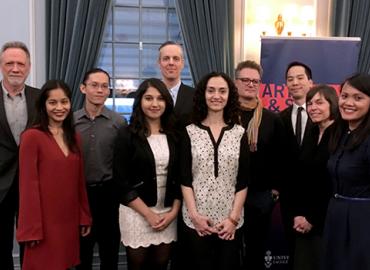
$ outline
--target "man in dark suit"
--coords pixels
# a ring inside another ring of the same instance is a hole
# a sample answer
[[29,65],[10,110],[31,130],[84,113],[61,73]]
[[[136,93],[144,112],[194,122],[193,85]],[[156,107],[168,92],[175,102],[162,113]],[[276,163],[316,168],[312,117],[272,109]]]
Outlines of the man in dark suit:
[[172,41],[168,41],[159,46],[159,51],[158,64],[162,75],[162,79],[169,91],[173,99],[174,103],[174,111],[179,120],[182,125],[185,125],[192,110],[193,104],[194,88],[186,85],[181,82],[181,73],[184,67],[184,56],[182,46]]
[[[181,73],[184,67],[184,55],[181,45],[171,41],[167,41],[160,46],[159,49],[158,65],[162,75],[162,79],[170,93],[174,103],[174,111],[177,118],[177,126],[180,130],[189,123],[190,117],[193,107],[193,98],[195,90],[191,87],[186,85],[181,82]],[[182,220],[181,210],[178,215],[178,241],[174,249],[174,253],[171,260],[171,270],[177,270],[186,269],[185,262],[185,257],[188,252],[187,248],[184,244],[183,237],[183,229],[185,225]]]
[[32,124],[34,113],[35,102],[39,94],[38,90],[24,84],[29,73],[31,64],[29,51],[25,44],[17,41],[6,43],[2,46],[0,57],[0,66],[3,78],[0,87],[0,190],[0,269],[8,270],[14,268],[12,255],[15,219],[18,203],[18,147],[21,132]]
[[284,155],[286,155],[285,159],[289,167],[285,180],[287,180],[282,185],[280,198],[281,202],[281,208],[282,218],[288,245],[289,255],[289,269],[292,269],[294,252],[295,237],[298,227],[302,234],[309,229],[310,225],[304,217],[294,217],[293,211],[294,197],[294,187],[303,172],[299,172],[299,159],[301,152],[301,145],[307,139],[307,135],[312,125],[312,123],[308,116],[306,109],[306,94],[313,85],[311,69],[305,64],[300,62],[293,62],[288,65],[285,73],[286,79],[286,83],[289,93],[293,100],[293,104],[279,114],[283,122],[286,136],[285,146],[286,148]]

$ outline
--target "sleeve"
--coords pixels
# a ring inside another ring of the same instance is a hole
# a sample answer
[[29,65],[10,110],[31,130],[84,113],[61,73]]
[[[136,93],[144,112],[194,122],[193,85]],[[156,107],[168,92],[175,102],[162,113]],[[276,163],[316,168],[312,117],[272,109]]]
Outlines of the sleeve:
[[179,160],[180,172],[180,184],[188,187],[192,187],[193,176],[192,175],[192,162],[191,145],[190,138],[185,128],[181,134],[180,141],[180,150],[179,152],[180,156]]
[[114,182],[116,186],[118,199],[120,203],[126,205],[133,200],[140,196],[139,195],[136,189],[139,186],[144,183],[137,183],[132,186],[130,179],[132,179],[132,172],[134,168],[132,164],[133,151],[132,146],[132,137],[128,127],[122,127],[119,131],[116,140],[114,152],[113,165]]
[[[283,155],[284,151],[284,128],[283,123],[280,117],[276,116],[274,120],[273,141],[273,148],[271,153],[270,154],[275,156],[279,156]],[[276,160],[273,164],[273,170],[275,173],[276,177],[272,177],[271,182],[271,186],[272,188],[280,191],[281,189],[282,184],[284,175],[284,171],[283,169],[285,166],[284,161],[286,160],[283,158],[276,158]]]
[[239,164],[237,178],[236,186],[236,190],[235,191],[237,192],[247,187],[248,183],[250,179],[250,155],[248,143],[247,135],[245,132],[243,136],[241,139],[240,143]]
[[79,200],[80,207],[79,205],[80,219],[80,225],[90,225],[92,224],[92,220],[89,206],[86,188],[86,183],[84,169],[83,155],[82,154],[81,140],[80,136],[77,136],[77,140],[79,152],[80,152],[79,159],[80,164],[79,165],[79,176],[80,174],[78,187],[79,189]]
[[[174,198],[177,199],[181,200],[182,199],[182,195],[180,181],[180,176],[179,167],[180,163],[179,158],[180,157],[179,153],[179,140],[175,138],[171,138],[171,144],[173,144],[174,148],[173,164],[172,165],[171,172],[174,172],[172,173],[171,174],[171,181],[173,182],[174,186],[173,191],[174,189]],[[170,153],[171,155],[171,150]]]
[[30,130],[23,133],[21,137],[19,160],[19,210],[18,225],[16,235],[17,241],[22,242],[37,240],[42,240],[44,236],[42,214],[40,191],[40,183],[38,167],[40,158],[39,147],[41,143],[40,139],[34,131]]

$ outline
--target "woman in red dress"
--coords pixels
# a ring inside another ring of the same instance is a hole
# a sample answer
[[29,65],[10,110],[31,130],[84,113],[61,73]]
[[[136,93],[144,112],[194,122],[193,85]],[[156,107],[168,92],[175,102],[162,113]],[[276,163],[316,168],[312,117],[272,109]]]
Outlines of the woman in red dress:
[[90,232],[91,218],[87,199],[80,146],[80,139],[75,133],[72,121],[71,100],[71,91],[63,81],[52,80],[45,83],[41,90],[41,94],[36,105],[37,116],[33,127],[25,131],[21,136],[19,177],[20,201],[19,217],[17,233],[17,241],[25,243],[25,250],[22,270],[44,269],[64,270],[79,264],[79,237],[81,233],[84,237]]

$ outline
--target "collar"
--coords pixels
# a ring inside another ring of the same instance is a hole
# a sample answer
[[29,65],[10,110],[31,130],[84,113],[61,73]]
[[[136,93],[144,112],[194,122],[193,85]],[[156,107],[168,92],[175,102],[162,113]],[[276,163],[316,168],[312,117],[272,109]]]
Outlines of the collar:
[[[8,97],[11,97],[9,93],[9,92],[4,85],[3,81],[1,81],[1,85],[3,90],[3,96],[4,98]],[[20,96],[22,98],[26,95],[24,94],[25,90],[25,85],[21,90],[16,96]]]
[[[91,119],[85,107],[84,108],[76,112],[76,118],[79,120],[83,118]],[[109,110],[104,106],[100,114],[95,117],[96,118],[101,116],[107,118],[107,119],[111,119],[111,116]]]
[[176,93],[177,94],[181,85],[181,84],[182,83],[180,79],[179,81],[175,86],[170,89],[169,89],[172,93]]
[[304,110],[305,112],[306,110],[306,103],[304,103],[304,104],[300,106],[294,103],[293,104],[293,112],[296,113],[298,109],[298,107],[302,107]]

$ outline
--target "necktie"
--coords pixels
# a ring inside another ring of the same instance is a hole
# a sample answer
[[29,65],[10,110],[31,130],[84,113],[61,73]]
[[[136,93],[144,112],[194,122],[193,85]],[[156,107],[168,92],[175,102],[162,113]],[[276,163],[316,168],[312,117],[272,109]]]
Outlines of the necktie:
[[298,145],[301,145],[302,136],[302,113],[303,107],[298,107],[297,114],[296,124],[295,129],[295,133],[297,140]]

